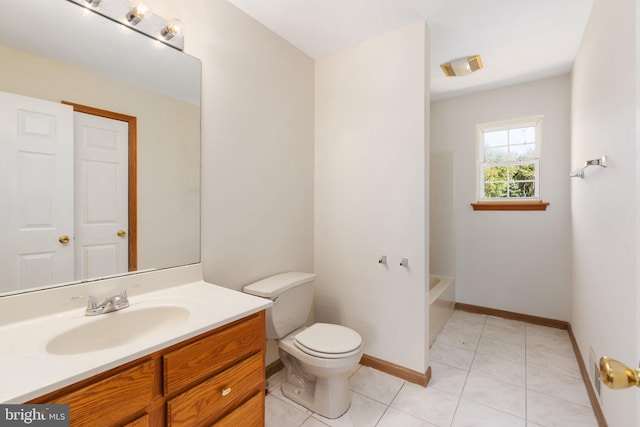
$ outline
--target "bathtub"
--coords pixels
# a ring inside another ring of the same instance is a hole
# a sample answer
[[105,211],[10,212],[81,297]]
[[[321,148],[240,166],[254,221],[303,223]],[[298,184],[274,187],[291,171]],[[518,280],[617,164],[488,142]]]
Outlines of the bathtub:
[[431,275],[429,277],[429,347],[430,347],[444,326],[449,317],[454,310],[455,300],[454,278],[445,276]]

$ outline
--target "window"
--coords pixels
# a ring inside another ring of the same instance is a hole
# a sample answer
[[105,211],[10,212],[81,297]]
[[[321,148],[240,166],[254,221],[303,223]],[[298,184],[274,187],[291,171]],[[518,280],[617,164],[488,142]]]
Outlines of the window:
[[477,125],[478,161],[478,202],[540,202],[540,172],[542,116],[504,122]]

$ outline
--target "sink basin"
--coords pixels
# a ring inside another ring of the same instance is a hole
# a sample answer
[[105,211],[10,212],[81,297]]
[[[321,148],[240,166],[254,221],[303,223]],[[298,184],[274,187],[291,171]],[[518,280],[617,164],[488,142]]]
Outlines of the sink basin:
[[126,309],[106,314],[100,315],[96,318],[87,318],[88,323],[82,325],[58,335],[49,341],[46,346],[46,351],[51,354],[58,355],[67,355],[84,353],[102,350],[125,344],[133,341],[138,338],[146,336],[163,331],[178,325],[189,317],[190,311],[184,307],[176,306],[157,306],[134,310]]

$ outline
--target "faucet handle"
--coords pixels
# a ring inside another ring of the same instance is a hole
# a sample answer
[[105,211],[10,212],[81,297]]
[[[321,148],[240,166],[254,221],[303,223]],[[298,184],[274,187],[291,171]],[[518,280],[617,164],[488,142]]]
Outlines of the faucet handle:
[[87,298],[88,300],[87,307],[85,311],[85,315],[96,315],[101,314],[105,307],[99,304],[96,298],[90,295],[85,296],[81,295],[79,296],[74,296],[70,298],[73,299]]
[[90,295],[81,295],[77,296],[72,296],[71,299],[76,299],[87,298],[88,300],[87,309],[96,309],[99,305],[99,304],[96,298]]
[[118,310],[129,307],[128,297],[126,289],[124,289],[119,295],[115,296],[110,299],[114,309]]

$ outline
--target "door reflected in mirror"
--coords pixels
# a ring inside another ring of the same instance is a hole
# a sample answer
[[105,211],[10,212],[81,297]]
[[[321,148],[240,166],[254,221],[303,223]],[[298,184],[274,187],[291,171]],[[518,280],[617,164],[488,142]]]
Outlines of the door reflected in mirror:
[[[0,284],[0,294],[8,294],[95,278],[122,272],[171,267],[200,262],[200,61],[165,45],[159,47],[157,42],[95,14],[87,14],[75,3],[38,0],[9,0],[3,3],[0,21],[0,55],[4,59],[0,72],[0,91],[50,103],[71,113],[71,130],[42,118],[34,107],[0,108],[1,178],[14,186],[1,188],[5,201],[0,219],[5,229],[10,222],[15,231],[3,235],[0,256],[0,270],[13,272],[14,277],[5,277]],[[18,115],[36,133],[45,133],[46,127],[58,137],[71,141],[89,137],[94,156],[84,161],[77,161],[84,156],[72,142],[63,148],[76,160],[51,163],[51,158],[29,148],[26,154],[6,156],[10,128],[15,129]],[[136,144],[132,153],[127,141],[124,146],[128,157],[115,160],[102,157],[119,137],[90,121],[74,131],[72,107],[61,101],[87,106],[137,119],[137,129],[126,129],[125,134],[134,133]],[[24,247],[19,234],[36,230],[49,242],[44,246]],[[51,255],[64,249],[73,249],[72,261],[63,267],[63,256]],[[125,169],[114,166],[126,162]]]

